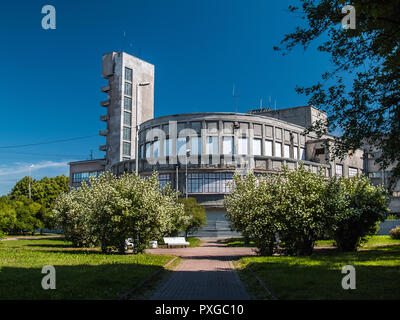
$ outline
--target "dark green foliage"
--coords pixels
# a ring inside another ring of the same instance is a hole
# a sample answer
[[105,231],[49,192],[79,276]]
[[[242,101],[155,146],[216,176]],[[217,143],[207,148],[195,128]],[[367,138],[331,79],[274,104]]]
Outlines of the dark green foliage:
[[372,186],[366,177],[355,177],[351,178],[331,178],[327,183],[325,195],[326,213],[330,223],[329,223],[331,235],[340,249],[344,251],[355,251],[359,245],[366,241],[368,236],[373,236],[376,232],[378,223],[384,221],[388,210],[388,194],[381,186],[377,187]]
[[206,213],[204,207],[197,203],[196,198],[180,198],[178,201],[184,205],[184,215],[188,218],[183,227],[187,238],[189,233],[194,233],[206,224]]
[[[298,46],[307,48],[312,44],[318,44],[317,49],[330,55],[333,66],[322,75],[322,80],[309,87],[297,87],[297,91],[310,97],[309,102],[328,113],[329,131],[339,127],[343,130],[343,136],[335,143],[334,154],[338,156],[346,155],[349,150],[355,150],[363,146],[366,140],[383,153],[377,161],[385,167],[392,163],[397,163],[393,171],[393,179],[400,177],[400,150],[399,146],[400,136],[400,52],[399,48],[400,36],[400,2],[396,0],[354,0],[350,1],[334,0],[301,0],[301,9],[290,5],[289,10],[303,17],[304,22],[291,33],[287,34],[281,42],[282,48],[274,48],[287,52]],[[354,6],[356,14],[356,28],[344,30],[341,26],[341,20],[345,17],[341,9],[346,5]],[[317,123],[310,129],[323,134],[326,123]]]

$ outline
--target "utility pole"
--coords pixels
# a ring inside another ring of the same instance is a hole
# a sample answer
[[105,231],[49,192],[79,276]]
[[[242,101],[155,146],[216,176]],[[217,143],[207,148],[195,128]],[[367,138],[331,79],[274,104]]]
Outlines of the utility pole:
[[29,182],[28,185],[29,199],[31,199],[31,169],[34,165],[33,164],[29,166],[29,180],[28,178]]
[[192,150],[188,149],[186,151],[186,175],[185,173],[186,179],[186,199],[188,199],[188,170],[187,172],[188,166],[188,158],[190,155],[190,151]]

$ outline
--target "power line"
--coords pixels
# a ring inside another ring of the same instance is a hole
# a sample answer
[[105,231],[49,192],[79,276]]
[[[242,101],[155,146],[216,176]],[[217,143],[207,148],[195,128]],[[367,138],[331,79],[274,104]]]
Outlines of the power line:
[[25,155],[42,156],[48,156],[65,157],[85,157],[88,155],[74,155],[68,154],[70,155],[64,154],[56,154],[38,153],[20,152],[6,151],[0,150],[1,155],[2,154],[6,153],[7,154],[16,154]]
[[84,136],[73,138],[64,139],[58,140],[49,141],[37,143],[28,144],[20,145],[4,146],[0,146],[0,149],[18,148],[23,147],[34,146],[48,144],[58,143],[71,141],[85,139],[97,136],[99,135],[97,133],[96,135]]

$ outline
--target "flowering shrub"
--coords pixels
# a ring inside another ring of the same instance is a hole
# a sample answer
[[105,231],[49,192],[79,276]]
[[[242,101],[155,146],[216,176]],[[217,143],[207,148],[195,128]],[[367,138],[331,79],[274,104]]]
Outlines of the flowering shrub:
[[176,225],[183,226],[187,224],[182,205],[177,202],[177,193],[168,186],[161,188],[157,179],[157,173],[149,178],[143,179],[133,174],[126,174],[116,178],[111,172],[106,172],[97,178],[91,177],[89,184],[83,183],[81,187],[61,196],[57,200],[53,213],[67,240],[72,241],[76,246],[101,245],[102,251],[107,252],[115,248],[121,253],[125,252],[125,239],[132,238],[135,250],[141,253],[149,241],[158,239],[176,229]]
[[396,228],[390,230],[390,235],[392,239],[400,239],[400,226],[399,226],[395,227]]

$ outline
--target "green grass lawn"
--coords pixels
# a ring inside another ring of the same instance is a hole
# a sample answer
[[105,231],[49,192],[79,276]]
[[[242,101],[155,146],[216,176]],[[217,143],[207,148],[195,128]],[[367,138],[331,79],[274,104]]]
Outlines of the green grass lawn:
[[201,240],[199,238],[189,237],[185,239],[187,240],[186,241],[190,243],[190,245],[188,247],[194,248],[192,247],[197,247],[201,244]]
[[[388,236],[374,236],[361,248],[357,252],[347,253],[340,252],[335,249],[317,249],[313,255],[306,257],[275,256],[271,257],[249,257],[243,258],[236,263],[241,277],[248,287],[250,292],[258,299],[266,299],[271,298],[258,282],[254,275],[258,276],[278,299],[400,299],[400,240],[393,240]],[[354,265],[356,272],[356,290],[344,290],[341,286],[342,277],[346,276],[340,272],[345,265]]]
[[[134,287],[138,282],[157,270],[173,258],[172,256],[143,254],[133,255],[103,255],[98,248],[90,249],[79,249],[71,247],[71,243],[58,239],[28,240],[0,241],[0,299],[116,299],[125,292]],[[41,286],[42,278],[46,275],[41,273],[42,267],[48,265],[54,266],[56,271],[56,290],[43,290]]]

